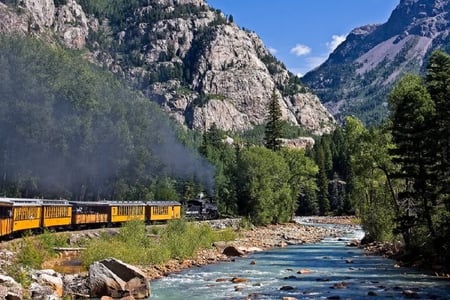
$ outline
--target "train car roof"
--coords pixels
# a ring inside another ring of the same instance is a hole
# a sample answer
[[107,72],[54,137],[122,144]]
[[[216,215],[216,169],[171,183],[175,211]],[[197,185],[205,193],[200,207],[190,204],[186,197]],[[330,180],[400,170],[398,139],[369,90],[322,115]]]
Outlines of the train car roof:
[[111,206],[145,206],[145,203],[141,201],[109,201],[105,203],[109,204]]
[[42,205],[42,201],[41,199],[21,198],[16,198],[0,197],[0,205],[5,206],[3,205],[12,206],[38,206]]
[[69,201],[70,204],[77,206],[109,206],[109,202],[103,201]]
[[70,205],[69,201],[64,199],[57,200],[47,199],[42,199],[42,202],[44,206],[50,206],[48,205],[55,206],[66,206]]
[[181,206],[181,203],[176,201],[149,201],[145,203],[147,204],[145,205],[152,206]]

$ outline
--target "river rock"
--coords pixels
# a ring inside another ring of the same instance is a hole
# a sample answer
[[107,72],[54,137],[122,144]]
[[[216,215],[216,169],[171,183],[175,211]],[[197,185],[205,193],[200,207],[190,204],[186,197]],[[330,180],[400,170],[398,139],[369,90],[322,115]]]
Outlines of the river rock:
[[231,282],[236,283],[243,283],[248,282],[248,279],[244,278],[237,277],[233,277],[231,280]]
[[49,275],[50,274],[43,274],[39,275],[38,280],[38,282],[41,286],[45,286],[51,288],[53,292],[53,295],[57,297],[62,297],[63,295],[63,281],[61,277]]
[[240,257],[245,255],[245,253],[236,247],[234,246],[228,246],[223,250],[223,254],[227,256],[238,256]]
[[416,292],[412,290],[403,290],[402,293],[403,294],[405,298],[412,299],[419,299],[421,298],[419,294]]
[[89,269],[89,279],[90,293],[91,297],[99,298],[103,296],[109,296],[115,298],[120,298],[128,296],[132,296],[136,299],[148,298],[150,295],[150,284],[146,276],[142,271],[135,267],[113,258],[109,258],[92,264]]
[[0,274],[0,299],[16,300],[21,299],[22,299],[22,286],[13,279],[12,277]]
[[55,299],[56,297],[52,288],[51,287],[46,285],[42,285],[36,282],[32,282],[30,287],[29,289],[31,296],[32,299]]
[[75,296],[83,298],[89,298],[90,291],[89,290],[88,277],[87,275],[75,274],[67,274],[63,276],[64,291],[66,295],[71,296],[74,298],[73,296]]
[[283,286],[279,289],[282,291],[290,291],[296,289],[292,286]]

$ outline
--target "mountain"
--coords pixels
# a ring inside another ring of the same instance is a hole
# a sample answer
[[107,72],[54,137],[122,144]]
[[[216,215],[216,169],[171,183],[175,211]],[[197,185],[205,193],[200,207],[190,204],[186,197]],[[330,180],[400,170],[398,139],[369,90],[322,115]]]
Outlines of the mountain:
[[341,119],[346,115],[356,115],[367,123],[378,123],[386,117],[387,111],[387,96],[392,87],[399,78],[407,72],[422,73],[431,52],[436,49],[442,49],[450,53],[450,0],[401,0],[386,23],[382,24],[362,26],[353,30],[346,39],[329,57],[321,66],[309,72],[301,80],[314,91],[337,119]]
[[204,0],[53,0],[0,0],[0,32],[19,33],[32,36],[82,52],[87,59],[112,71],[155,101],[176,120],[191,129],[205,130],[215,123],[219,129],[238,131],[250,129],[265,122],[268,104],[274,89],[278,96],[284,119],[290,123],[317,134],[331,131],[335,123],[332,116],[320,102],[319,98],[311,92],[273,56],[255,33],[242,29],[232,22],[232,18],[208,6]]

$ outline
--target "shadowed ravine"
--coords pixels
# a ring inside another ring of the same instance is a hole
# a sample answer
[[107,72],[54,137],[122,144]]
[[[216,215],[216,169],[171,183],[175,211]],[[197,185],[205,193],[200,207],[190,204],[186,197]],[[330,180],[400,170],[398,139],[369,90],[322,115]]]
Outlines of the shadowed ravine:
[[[245,258],[238,259],[234,262],[217,264],[189,270],[152,282],[152,294],[151,299],[247,299],[283,299],[283,297],[292,297],[296,299],[378,299],[382,298],[397,299],[448,299],[450,292],[450,281],[440,280],[408,268],[397,268],[395,261],[376,256],[366,256],[361,249],[347,247],[346,244],[351,240],[362,237],[363,233],[360,229],[350,229],[344,238],[328,238],[317,244],[292,246],[253,254]],[[238,283],[233,283],[229,280],[234,277],[245,278],[248,282]],[[300,269],[307,274],[299,274]]]

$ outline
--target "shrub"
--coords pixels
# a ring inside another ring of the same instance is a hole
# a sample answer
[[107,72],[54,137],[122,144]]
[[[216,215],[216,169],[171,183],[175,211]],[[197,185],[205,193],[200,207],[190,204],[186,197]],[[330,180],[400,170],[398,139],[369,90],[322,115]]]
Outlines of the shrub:
[[161,235],[157,238],[148,237],[144,222],[136,221],[126,223],[120,230],[119,235],[112,237],[104,236],[97,240],[92,240],[87,244],[86,249],[81,254],[82,263],[87,267],[95,261],[101,260],[110,257],[116,258],[128,263],[141,265],[162,263],[173,258],[178,258],[180,259],[192,257],[196,251],[202,248],[210,248],[215,241],[226,241],[234,239],[236,235],[231,229],[216,231],[206,224],[201,225],[188,222],[184,220],[174,220],[167,223],[165,227],[159,230],[151,229],[152,233],[158,233]]
[[54,248],[57,247],[66,247],[68,246],[68,242],[67,242],[69,238],[68,234],[58,233],[53,233],[46,229],[42,234],[37,237],[37,241],[47,253],[51,255],[55,253]]
[[20,247],[20,249],[17,254],[17,262],[22,265],[37,269],[41,266],[44,261],[46,254],[41,244],[37,242],[35,238],[31,236],[27,236],[23,238]]

